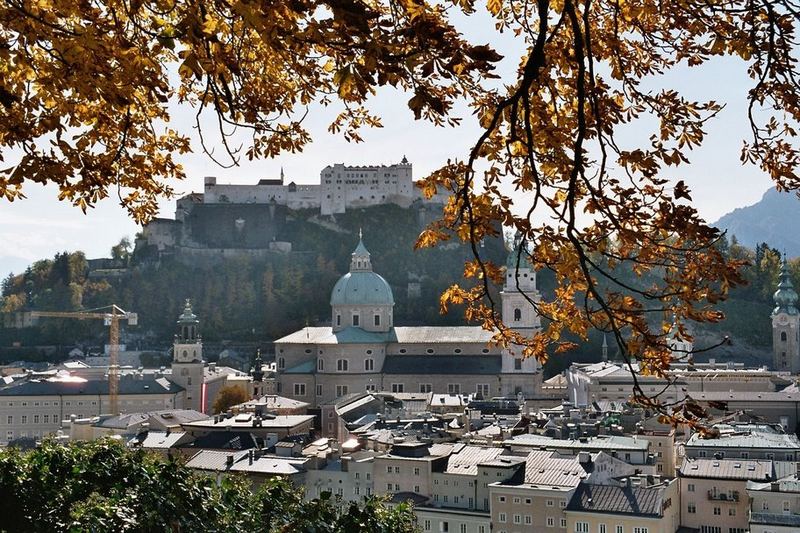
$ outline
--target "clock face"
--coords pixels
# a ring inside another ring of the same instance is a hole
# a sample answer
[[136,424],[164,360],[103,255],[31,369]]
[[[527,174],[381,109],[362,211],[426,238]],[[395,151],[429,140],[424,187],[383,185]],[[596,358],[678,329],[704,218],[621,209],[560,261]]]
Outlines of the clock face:
[[782,314],[777,317],[777,319],[778,323],[784,325],[788,323],[788,316],[784,314]]

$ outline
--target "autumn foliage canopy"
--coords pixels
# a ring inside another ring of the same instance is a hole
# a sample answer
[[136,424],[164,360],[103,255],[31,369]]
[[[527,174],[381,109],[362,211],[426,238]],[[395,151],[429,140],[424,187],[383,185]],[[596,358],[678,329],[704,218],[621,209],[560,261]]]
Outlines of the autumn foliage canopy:
[[[392,86],[407,93],[409,110],[416,118],[444,126],[459,124],[454,103],[466,102],[482,129],[469,154],[446,154],[450,161],[421,183],[427,195],[446,188],[452,194],[441,219],[421,234],[417,246],[433,246],[452,237],[472,243],[475,258],[464,267],[467,283],[453,286],[442,296],[442,306],[465,304],[467,317],[497,331],[497,342],[523,345],[528,355],[541,359],[570,347],[563,333],[584,337],[592,327],[614,335],[623,357],[643,374],[663,375],[677,356],[667,345],[667,336],[689,337],[688,323],[721,320],[715,306],[741,279],[736,261],[725,258],[716,246],[720,234],[699,217],[680,174],[692,151],[706,141],[705,126],[722,108],[713,95],[696,102],[658,80],[669,71],[730,55],[752,81],[746,92],[750,130],[742,132],[741,160],[768,174],[780,189],[798,189],[796,128],[799,116],[796,27],[800,18],[800,3],[795,0],[488,0],[486,4],[465,0],[7,0],[0,8],[0,147],[8,162],[0,177],[0,194],[11,200],[21,196],[26,182],[56,183],[61,197],[85,209],[112,192],[140,223],[154,216],[156,199],[171,192],[169,183],[184,176],[177,157],[189,150],[204,150],[222,165],[235,164],[240,157],[263,158],[301,150],[311,140],[302,120],[322,104],[341,108],[329,130],[357,142],[362,127],[379,127],[381,118],[370,111],[370,98],[379,87]],[[533,338],[523,338],[502,324],[493,304],[493,287],[501,282],[503,268],[481,259],[479,241],[505,231],[518,234],[518,262],[555,271],[558,286],[554,298],[533,304],[546,320],[544,329]],[[498,80],[495,72],[502,53],[489,44],[468,42],[458,24],[477,12],[498,32],[510,32],[525,46],[514,76]],[[196,112],[201,142],[191,145],[187,132],[170,122],[170,105],[190,105]],[[638,398],[676,420],[693,421],[694,406],[667,406],[637,389]],[[653,130],[634,145],[623,141],[619,132],[635,122]],[[625,283],[614,273],[623,267],[635,272],[642,283]],[[208,115],[223,150],[212,150],[208,140]],[[245,145],[229,143],[233,131],[248,131]]]

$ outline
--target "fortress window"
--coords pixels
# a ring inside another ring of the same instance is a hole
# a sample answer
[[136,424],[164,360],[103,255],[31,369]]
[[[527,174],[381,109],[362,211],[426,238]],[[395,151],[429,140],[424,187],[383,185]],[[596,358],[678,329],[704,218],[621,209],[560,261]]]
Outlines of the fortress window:
[[379,314],[375,314],[374,317],[374,326],[380,326],[380,316]]
[[787,340],[787,336],[786,332],[781,332],[780,336],[780,340],[783,342],[786,342]]
[[514,311],[514,321],[520,321],[521,319],[521,309],[517,308],[515,308]]
[[360,317],[358,314],[354,314],[352,317],[352,325],[356,327],[360,326]]

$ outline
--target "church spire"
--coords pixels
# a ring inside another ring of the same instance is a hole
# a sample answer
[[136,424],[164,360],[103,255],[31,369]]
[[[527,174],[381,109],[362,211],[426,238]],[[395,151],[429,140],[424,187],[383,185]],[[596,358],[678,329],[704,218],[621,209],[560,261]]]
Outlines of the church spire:
[[353,253],[351,255],[351,259],[350,272],[371,272],[372,269],[369,251],[366,248],[363,243],[363,237],[361,229],[359,229],[359,242]]
[[776,291],[773,296],[775,307],[773,311],[773,315],[783,312],[790,315],[797,315],[798,311],[797,307],[798,295],[794,289],[790,276],[789,268],[786,256],[784,253],[781,267],[780,280]]

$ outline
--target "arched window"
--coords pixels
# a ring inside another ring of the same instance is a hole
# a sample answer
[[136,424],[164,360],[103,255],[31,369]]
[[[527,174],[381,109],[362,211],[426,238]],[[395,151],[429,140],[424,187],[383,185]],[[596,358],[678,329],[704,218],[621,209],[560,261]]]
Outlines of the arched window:
[[517,308],[515,308],[514,311],[514,321],[520,321],[521,319],[521,309]]
[[285,361],[283,357],[279,357],[281,358],[278,358],[278,367],[279,369],[283,369],[285,366]]
[[188,352],[189,351],[185,350],[184,349],[182,354],[184,358],[187,358],[188,356]]
[[786,332],[781,332],[780,336],[780,340],[783,342],[786,342],[787,340],[787,336]]

